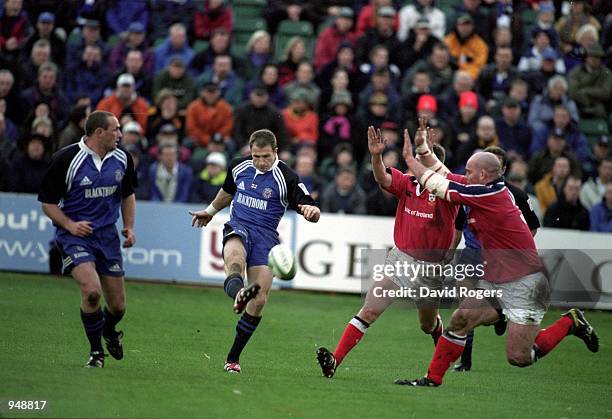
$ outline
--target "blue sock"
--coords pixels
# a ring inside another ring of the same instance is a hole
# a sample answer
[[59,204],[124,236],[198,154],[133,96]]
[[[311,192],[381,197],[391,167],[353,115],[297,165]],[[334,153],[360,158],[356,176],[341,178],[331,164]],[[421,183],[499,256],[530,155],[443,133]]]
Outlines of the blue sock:
[[104,316],[101,309],[99,307],[96,312],[86,313],[81,310],[81,317],[87,337],[90,343],[90,352],[103,352],[103,349],[101,341],[102,331],[105,323]]
[[244,283],[243,279],[240,274],[232,274],[228,276],[224,282],[224,289],[226,293],[230,298],[235,299],[237,293],[244,287]]

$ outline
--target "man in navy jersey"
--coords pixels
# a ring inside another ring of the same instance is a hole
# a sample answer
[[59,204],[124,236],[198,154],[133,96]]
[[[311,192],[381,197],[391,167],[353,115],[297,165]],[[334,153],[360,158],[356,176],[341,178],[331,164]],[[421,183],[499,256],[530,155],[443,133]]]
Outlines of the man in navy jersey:
[[[443,289],[443,279],[441,272],[436,275],[436,266],[441,268],[453,238],[453,223],[457,213],[457,206],[437,198],[419,185],[417,178],[411,173],[403,173],[394,168],[386,168],[381,157],[386,145],[386,141],[379,130],[368,127],[368,144],[374,177],[379,186],[399,198],[394,225],[394,241],[395,247],[388,252],[385,262],[385,267],[399,264],[416,266],[422,265],[424,273],[411,276],[396,272],[373,283],[367,293],[362,308],[349,322],[333,353],[323,346],[317,350],[317,360],[325,377],[332,378],[345,357],[360,341],[369,327],[396,299],[387,292],[409,289],[416,290],[423,288],[439,290]],[[416,293],[412,298],[417,305],[419,322],[423,332],[432,336],[435,345],[443,330],[442,320],[439,315],[439,298],[421,297]],[[425,135],[424,121],[422,118],[416,136]],[[444,160],[444,148],[436,146],[435,152]],[[404,144],[411,144],[406,130]],[[386,297],[383,291],[387,291]]]
[[[269,250],[280,242],[277,228],[282,216],[288,208],[295,210],[310,222],[318,222],[320,215],[320,210],[297,174],[284,163],[278,159],[276,138],[270,130],[262,129],[252,133],[249,140],[251,156],[233,161],[228,168],[225,183],[213,201],[206,209],[191,213],[193,226],[205,227],[217,212],[230,205],[230,221],[225,224],[223,236],[223,255],[227,278],[224,283],[224,288],[227,295],[234,300],[233,310],[242,315],[236,326],[236,336],[227,357],[224,370],[231,373],[241,373],[239,357],[261,320],[261,314],[266,303],[274,275],[267,265]],[[250,284],[245,288],[243,279],[245,269]]]
[[[461,206],[457,217],[455,220],[455,239],[453,243],[455,249],[461,240],[462,232],[465,239],[465,249],[461,253],[461,257],[459,263],[481,263],[481,257],[480,253],[481,245],[475,235],[471,230],[467,222],[469,210],[469,206]],[[532,208],[528,195],[520,189],[504,180],[504,184],[509,190],[516,205],[520,210],[534,238],[540,225],[538,218]],[[459,363],[454,367],[455,371],[470,371],[472,364],[472,352],[474,337],[474,331],[472,330],[467,333],[466,343]],[[504,175],[506,171],[508,158],[506,152],[502,148],[495,146],[491,146],[482,150],[496,155],[500,161],[500,177]],[[496,334],[500,336],[504,334],[507,326],[507,322],[500,308],[497,308],[501,319],[494,324]],[[463,258],[464,254],[467,258]]]
[[[104,337],[108,351],[115,359],[123,359],[122,332],[116,332],[115,327],[125,314],[124,274],[119,235],[115,225],[121,211],[123,222],[122,236],[126,237],[122,247],[132,247],[136,241],[134,233],[135,201],[134,189],[137,185],[134,164],[130,155],[117,145],[122,135],[118,120],[111,112],[97,111],[89,115],[85,124],[85,135],[78,143],[67,146],[55,154],[43,181],[38,197],[44,212],[53,222],[56,227],[55,239],[63,254],[64,273],[70,272],[80,287],[81,297],[81,317],[90,345],[90,357],[85,367],[104,367],[104,353],[100,339]],[[100,298],[103,293],[106,304],[103,310],[100,306]]]
[[468,332],[479,325],[495,323],[499,318],[497,310],[491,305],[490,298],[496,298],[508,320],[506,350],[508,363],[525,368],[550,352],[568,335],[572,334],[583,340],[590,351],[595,352],[599,351],[599,342],[597,334],[579,309],[571,309],[552,325],[545,329],[539,328],[548,306],[549,289],[531,232],[520,211],[513,201],[511,195],[500,176],[500,161],[494,154],[487,152],[476,152],[467,162],[465,176],[450,174],[431,152],[426,141],[421,141],[416,150],[423,164],[416,160],[410,151],[406,157],[407,164],[424,187],[435,195],[452,203],[466,205],[470,208],[468,223],[482,245],[482,256],[485,264],[484,277],[478,284],[480,291],[489,291],[489,298],[469,297],[463,300],[459,307],[453,314],[450,323],[438,342],[426,376],[413,380],[396,380],[396,384],[432,387],[441,385],[448,366],[462,354]]

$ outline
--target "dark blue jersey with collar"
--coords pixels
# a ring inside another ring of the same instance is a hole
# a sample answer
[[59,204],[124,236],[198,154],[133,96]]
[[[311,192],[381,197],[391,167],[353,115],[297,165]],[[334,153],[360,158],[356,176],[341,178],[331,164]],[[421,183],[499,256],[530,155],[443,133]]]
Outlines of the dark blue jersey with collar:
[[83,138],[80,142],[64,147],[55,154],[44,178],[38,196],[40,202],[51,204],[57,204],[69,218],[75,221],[90,221],[94,230],[107,226],[115,224],[118,218],[122,199],[132,195],[137,184],[133,161],[130,154],[120,147],[110,152],[102,159],[92,150],[87,146]]
[[288,208],[292,209],[300,213],[298,205],[315,205],[315,202],[297,174],[283,162],[277,159],[269,170],[265,172],[261,172],[255,168],[251,156],[232,161],[228,168],[223,190],[234,196],[230,208],[230,219],[251,226],[259,227],[275,231],[283,215]]

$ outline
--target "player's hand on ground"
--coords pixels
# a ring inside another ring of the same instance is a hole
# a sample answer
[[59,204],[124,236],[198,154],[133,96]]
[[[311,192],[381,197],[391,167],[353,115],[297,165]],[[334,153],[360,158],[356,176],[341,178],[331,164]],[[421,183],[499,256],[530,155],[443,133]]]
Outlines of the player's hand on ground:
[[125,239],[123,243],[123,247],[126,248],[132,247],[136,242],[135,233],[134,235],[133,229],[129,228],[123,228],[121,232],[123,236]]
[[198,227],[199,228],[204,227],[211,221],[213,217],[204,210],[199,210],[201,211],[189,211],[189,213],[192,217],[192,226]]
[[80,221],[76,222],[71,222],[71,224],[67,226],[67,230],[73,235],[77,237],[84,237],[88,236],[93,233],[93,229],[90,221]]
[[298,207],[302,213],[302,214],[306,220],[312,222],[316,222],[319,220],[320,216],[320,210],[318,207],[310,205],[298,205]]
[[414,158],[411,139],[409,133],[407,129],[404,129],[404,143],[403,147],[402,154],[407,164],[409,160]]
[[380,129],[376,130],[373,126],[369,126],[367,135],[368,139],[368,146],[369,152],[373,155],[380,155],[384,151],[386,144],[386,139],[383,138],[382,133]]

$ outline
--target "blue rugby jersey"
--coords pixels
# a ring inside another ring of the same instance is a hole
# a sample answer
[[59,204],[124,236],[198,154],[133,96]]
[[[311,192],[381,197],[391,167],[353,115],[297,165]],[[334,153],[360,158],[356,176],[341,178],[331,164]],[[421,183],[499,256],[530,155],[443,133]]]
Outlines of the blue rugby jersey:
[[80,142],[63,148],[55,154],[44,178],[38,196],[40,202],[59,205],[67,216],[75,221],[91,221],[93,230],[110,225],[115,224],[119,216],[119,212],[122,199],[134,193],[134,189],[137,185],[137,180],[131,155],[119,147],[106,155],[103,160],[87,146],[83,138]]
[[225,182],[223,186],[224,191],[234,196],[230,208],[230,219],[249,225],[253,225],[276,231],[279,223],[287,208],[293,209],[299,213],[298,205],[315,205],[315,202],[297,174],[283,162],[277,159],[269,171],[261,172],[255,168],[251,157],[233,160],[228,168]]

